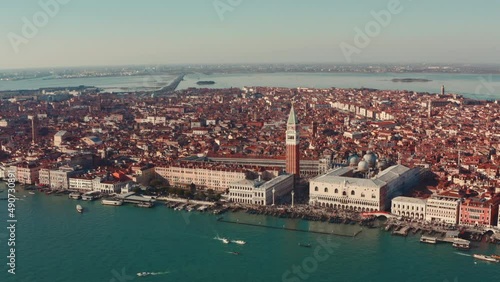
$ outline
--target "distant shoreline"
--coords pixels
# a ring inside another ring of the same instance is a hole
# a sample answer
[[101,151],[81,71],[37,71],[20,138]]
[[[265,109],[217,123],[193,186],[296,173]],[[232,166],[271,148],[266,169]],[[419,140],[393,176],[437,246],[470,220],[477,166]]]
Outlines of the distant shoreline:
[[390,81],[395,82],[401,82],[405,83],[418,82],[430,82],[433,80],[427,79],[409,78],[395,78]]

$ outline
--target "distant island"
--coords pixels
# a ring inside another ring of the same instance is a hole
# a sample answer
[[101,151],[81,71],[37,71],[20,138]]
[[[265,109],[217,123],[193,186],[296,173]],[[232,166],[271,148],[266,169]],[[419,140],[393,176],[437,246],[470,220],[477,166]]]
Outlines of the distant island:
[[199,81],[198,80],[197,85],[211,85],[215,84],[215,81]]
[[425,79],[409,78],[396,78],[392,79],[392,82],[429,82],[433,80]]

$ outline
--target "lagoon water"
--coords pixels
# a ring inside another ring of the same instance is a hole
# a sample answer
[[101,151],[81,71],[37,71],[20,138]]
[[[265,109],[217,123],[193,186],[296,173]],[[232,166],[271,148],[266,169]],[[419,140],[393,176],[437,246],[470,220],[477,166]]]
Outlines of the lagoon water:
[[[216,82],[216,84],[201,87],[213,88],[221,88],[253,86],[301,87],[324,88],[336,87],[339,88],[359,88],[364,87],[369,88],[393,90],[407,90],[420,92],[439,93],[442,85],[445,85],[447,92],[461,94],[467,97],[477,99],[500,99],[500,75],[454,74],[432,73],[332,73],[247,73],[243,74],[214,74],[210,75],[198,74],[191,74],[186,76],[177,89],[184,89],[190,87],[200,87],[195,83],[200,80],[211,80]],[[406,78],[427,79],[432,81],[424,82],[393,82],[392,78]]]
[[[440,92],[441,85],[445,85],[447,92],[458,93],[470,98],[481,99],[500,99],[500,75],[424,73],[312,73],[237,73],[233,74],[188,74],[181,83],[177,89],[185,89],[189,87],[222,88],[252,86],[305,87],[326,88],[334,87],[341,88],[358,88],[363,87],[380,89],[401,90],[435,93]],[[151,76],[109,77],[97,78],[59,79],[46,80],[42,79],[35,79],[16,81],[0,81],[0,90],[35,89],[46,87],[62,87],[83,85],[100,87],[107,91],[121,92],[125,91],[148,90],[158,89],[169,84],[176,77],[172,75],[153,75]],[[392,82],[392,78],[415,78],[432,80],[427,82]],[[201,80],[212,80],[217,82],[213,85],[206,85],[200,86],[195,83]]]
[[[469,254],[476,253],[500,253],[500,246],[484,244],[469,252],[458,252],[447,244],[430,245],[418,243],[419,236],[395,237],[380,229],[365,229],[356,237],[343,237],[217,222],[216,215],[173,211],[163,206],[147,209],[126,205],[120,207],[102,206],[100,202],[87,202],[71,200],[64,196],[47,195],[37,192],[33,196],[19,188],[16,212],[18,222],[16,228],[16,276],[7,273],[6,257],[8,249],[6,238],[7,201],[0,201],[0,247],[0,281],[52,282],[63,281],[79,282],[100,281],[274,281],[496,281],[500,275],[500,264],[475,261]],[[362,227],[282,219],[238,213],[224,215],[227,219],[273,226],[351,234],[357,231]],[[293,271],[293,265],[305,265],[307,279],[302,280],[292,274],[283,276],[287,271]],[[217,236],[246,240],[246,245],[225,244],[213,238]],[[335,245],[330,254],[322,247],[320,242],[330,240]],[[155,276],[137,277],[135,273],[144,271],[159,273]],[[314,259],[315,248],[321,248],[318,253],[327,259],[319,262]],[[86,211],[82,214],[76,213],[75,204],[81,204]],[[313,248],[298,247],[301,242],[310,242]],[[239,256],[229,254],[233,251],[241,252]],[[6,197],[6,190],[0,197]]]
[[58,87],[77,87],[81,85],[103,88],[105,91],[112,92],[138,91],[159,89],[167,85],[173,81],[176,76],[172,75],[153,75],[149,76],[131,76],[109,77],[95,77],[81,78],[59,79],[48,79],[42,78],[11,81],[0,81],[0,91],[9,90],[27,90],[43,88]]

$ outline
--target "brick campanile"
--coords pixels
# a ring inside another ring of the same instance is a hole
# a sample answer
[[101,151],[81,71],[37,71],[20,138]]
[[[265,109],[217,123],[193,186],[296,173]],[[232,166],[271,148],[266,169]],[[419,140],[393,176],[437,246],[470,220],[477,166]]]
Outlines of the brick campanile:
[[290,174],[294,174],[296,177],[300,177],[300,159],[299,144],[300,138],[299,134],[298,121],[294,109],[293,104],[290,112],[287,123],[286,138],[286,172]]

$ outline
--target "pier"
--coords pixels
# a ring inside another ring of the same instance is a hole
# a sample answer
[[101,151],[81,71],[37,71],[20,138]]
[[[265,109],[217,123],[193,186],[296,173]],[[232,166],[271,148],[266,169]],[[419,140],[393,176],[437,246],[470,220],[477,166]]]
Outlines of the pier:
[[258,227],[266,228],[283,230],[301,232],[312,233],[328,235],[332,235],[346,237],[355,237],[360,233],[362,232],[362,229],[352,234],[353,235],[348,234],[344,234],[332,232],[315,231],[311,230],[306,230],[293,228],[285,227],[286,226],[281,227],[273,226],[258,224],[235,221],[226,220],[222,218],[218,218],[217,221],[220,222],[236,224],[251,226]]

